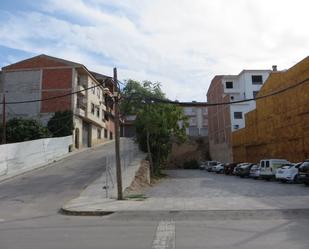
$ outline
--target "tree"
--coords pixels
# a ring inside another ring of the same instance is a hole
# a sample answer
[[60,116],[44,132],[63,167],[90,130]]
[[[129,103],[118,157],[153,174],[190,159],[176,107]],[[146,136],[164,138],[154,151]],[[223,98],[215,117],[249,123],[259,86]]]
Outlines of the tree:
[[[33,119],[14,118],[9,120],[6,124],[6,139],[7,143],[11,143],[27,141],[32,140],[49,137],[51,135],[48,129],[41,124],[41,123],[34,119]],[[2,127],[0,127],[0,134],[2,134]]]
[[160,169],[165,162],[170,152],[173,141],[184,142],[186,138],[185,129],[187,126],[187,117],[183,114],[183,110],[179,107],[171,104],[157,103],[152,99],[166,99],[165,95],[162,91],[159,83],[153,83],[149,81],[144,81],[142,84],[136,81],[128,80],[126,86],[123,90],[123,96],[124,100],[121,104],[121,109],[124,114],[135,114],[136,118],[135,122],[137,137],[137,141],[142,150],[148,153],[148,157],[150,162],[152,175],[160,173]]
[[68,110],[69,111],[63,111],[55,112],[54,116],[49,120],[47,126],[53,137],[59,137],[72,135],[73,127],[73,115],[72,111]]

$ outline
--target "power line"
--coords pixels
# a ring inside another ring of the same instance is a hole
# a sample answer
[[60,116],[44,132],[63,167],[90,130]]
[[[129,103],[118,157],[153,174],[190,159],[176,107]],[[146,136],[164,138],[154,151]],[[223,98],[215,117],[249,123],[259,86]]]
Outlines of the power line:
[[[65,97],[80,93],[91,89],[96,88],[100,86],[104,86],[104,82],[101,84],[89,87],[82,90],[77,91],[68,93],[67,94],[59,95],[47,98],[41,99],[28,100],[22,101],[16,101],[6,102],[7,105],[14,104],[23,104],[28,103],[41,102],[56,99]],[[3,104],[1,101],[0,104]]]
[[[242,103],[252,101],[256,101],[256,100],[265,98],[277,95],[284,92],[297,87],[309,81],[309,78],[306,79],[296,84],[272,93],[254,98],[235,101],[229,102],[220,102],[216,103],[200,102],[184,102],[174,101],[167,99],[163,99],[152,96],[147,96],[136,93],[132,94],[132,96],[126,96],[122,97],[125,99],[128,98],[133,100],[135,96],[139,96],[140,97],[135,99],[139,99],[143,98],[143,100],[151,102],[156,103],[175,104],[181,106],[206,106],[204,107],[211,106],[226,105]],[[77,91],[65,94],[47,98],[43,99],[28,100],[24,101],[20,101],[6,102],[7,105],[12,104],[21,104],[39,102],[55,99],[61,98],[82,92],[101,86],[103,86],[104,82],[101,84],[97,85],[86,88],[82,90]],[[4,104],[1,101],[0,104]]]
[[[137,93],[133,94],[136,96],[140,96],[144,97],[143,99],[145,102],[156,103],[169,104],[173,104],[181,106],[205,106],[203,107],[211,106],[226,105],[242,103],[251,101],[255,101],[259,99],[262,99],[280,94],[289,90],[297,87],[309,81],[309,78],[306,79],[286,88],[280,90],[264,95],[253,98],[241,100],[229,102],[207,103],[209,102],[184,102],[174,101],[167,99],[163,99],[152,96],[148,96],[146,97],[141,95]],[[137,99],[141,99],[142,98],[135,98]]]

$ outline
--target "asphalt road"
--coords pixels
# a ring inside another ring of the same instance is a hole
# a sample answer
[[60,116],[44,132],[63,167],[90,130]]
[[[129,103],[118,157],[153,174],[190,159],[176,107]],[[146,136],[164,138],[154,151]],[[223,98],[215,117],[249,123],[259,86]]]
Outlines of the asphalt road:
[[[0,249],[84,249],[88,248],[97,249],[156,249],[175,248],[179,249],[220,248],[260,248],[303,249],[308,248],[309,242],[308,230],[309,226],[309,210],[236,210],[192,212],[188,211],[176,212],[123,212],[101,217],[83,217],[65,216],[58,213],[59,208],[67,201],[74,197],[88,184],[102,173],[102,156],[114,149],[112,144],[97,149],[84,152],[63,160],[52,167],[45,168],[0,184]],[[222,185],[222,176],[218,176],[218,183],[217,190],[221,185],[223,195],[231,185],[236,186],[239,179],[231,177]],[[209,178],[213,179],[217,176],[205,174],[205,181]],[[256,188],[254,184],[246,183],[249,187]],[[169,189],[166,199],[171,194]],[[212,179],[211,184],[215,184]]]

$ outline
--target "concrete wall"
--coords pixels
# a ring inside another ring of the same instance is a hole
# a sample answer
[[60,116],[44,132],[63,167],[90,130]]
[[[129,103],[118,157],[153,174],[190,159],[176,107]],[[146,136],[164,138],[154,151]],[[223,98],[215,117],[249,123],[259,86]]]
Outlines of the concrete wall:
[[68,136],[66,137],[41,139],[18,143],[14,143],[10,144],[0,145],[0,180],[26,172],[42,166],[49,163],[62,156],[69,152],[69,147],[72,143],[72,136]]
[[213,143],[213,141],[209,141],[210,153],[210,158],[217,161],[226,163],[233,162],[232,148],[229,144],[225,143],[221,143],[217,144]]
[[[6,97],[6,102],[28,100],[41,98],[41,70],[33,70],[29,71],[3,72],[3,86]],[[38,118],[40,111],[40,102],[36,102],[32,103],[28,103],[15,105],[10,105],[7,109],[8,117],[15,116],[19,117],[32,118]],[[1,110],[2,113],[2,107]]]
[[[262,99],[257,100],[256,106],[256,110],[247,113],[245,117],[246,123],[246,128],[233,132],[232,139],[234,160],[239,161],[244,161],[257,162],[264,158],[284,158],[294,162],[299,162],[309,157],[309,85],[308,82],[290,89],[277,95]],[[261,96],[284,89],[291,87],[300,82],[309,78],[309,56],[288,70],[280,72],[273,72],[263,86],[258,95]]]

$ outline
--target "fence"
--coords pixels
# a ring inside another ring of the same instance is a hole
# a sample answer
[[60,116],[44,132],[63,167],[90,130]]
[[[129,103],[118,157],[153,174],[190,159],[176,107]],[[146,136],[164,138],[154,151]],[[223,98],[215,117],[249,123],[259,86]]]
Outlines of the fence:
[[72,136],[65,136],[67,137],[53,138],[48,138],[29,141],[25,142],[8,144],[0,145],[0,177],[4,179],[4,178],[16,175],[39,167],[43,165],[53,161],[69,152],[69,145],[72,144]]

